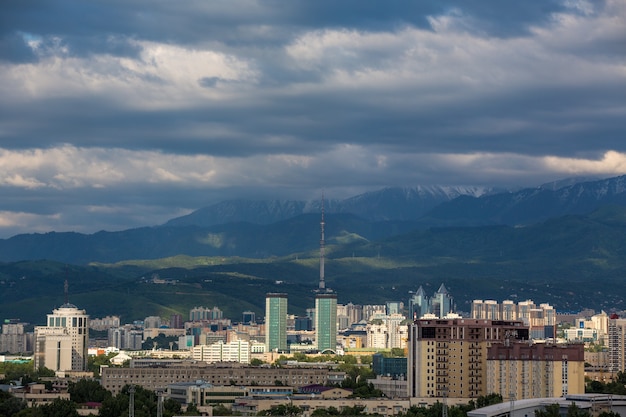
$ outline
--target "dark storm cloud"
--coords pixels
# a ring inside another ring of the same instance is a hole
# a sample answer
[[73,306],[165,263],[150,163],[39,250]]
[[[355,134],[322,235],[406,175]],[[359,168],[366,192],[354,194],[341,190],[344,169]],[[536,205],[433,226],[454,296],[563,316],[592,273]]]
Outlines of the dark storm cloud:
[[172,216],[222,199],[240,197],[304,198],[322,189],[337,196],[390,185],[444,184],[531,185],[573,175],[614,175],[626,173],[626,147],[624,126],[626,11],[621,0],[599,2],[575,1],[512,2],[470,0],[365,2],[361,1],[157,1],[6,1],[0,5],[0,233],[5,235],[23,230],[98,230],[159,223]]

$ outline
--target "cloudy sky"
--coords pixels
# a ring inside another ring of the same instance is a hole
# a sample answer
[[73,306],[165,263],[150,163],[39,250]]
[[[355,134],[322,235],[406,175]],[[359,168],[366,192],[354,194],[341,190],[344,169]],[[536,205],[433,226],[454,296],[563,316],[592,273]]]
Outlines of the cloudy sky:
[[614,176],[626,174],[626,0],[587,1],[567,0],[518,1],[486,0],[332,0],[3,0],[0,5],[0,237],[49,230],[91,232],[157,224],[209,204],[232,198],[318,198],[322,189],[330,197],[344,197],[387,186],[446,185],[530,186],[573,176]]

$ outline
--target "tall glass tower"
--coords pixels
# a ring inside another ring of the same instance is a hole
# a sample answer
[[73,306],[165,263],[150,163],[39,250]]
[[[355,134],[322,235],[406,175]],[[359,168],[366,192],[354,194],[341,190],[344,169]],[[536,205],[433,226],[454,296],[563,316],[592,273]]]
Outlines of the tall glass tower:
[[317,349],[321,352],[328,350],[336,351],[337,331],[337,295],[334,293],[327,292],[317,294],[315,300],[315,326]]
[[266,293],[265,331],[266,351],[271,352],[273,351],[282,352],[287,352],[287,311],[288,301],[287,294],[283,293]]

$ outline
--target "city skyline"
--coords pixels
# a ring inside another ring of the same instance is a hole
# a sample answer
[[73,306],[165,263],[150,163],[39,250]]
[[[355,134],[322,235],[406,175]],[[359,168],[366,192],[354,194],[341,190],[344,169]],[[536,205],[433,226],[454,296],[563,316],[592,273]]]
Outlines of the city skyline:
[[183,8],[164,4],[92,2],[86,5],[75,0],[64,0],[50,4],[9,2],[1,6],[0,59],[0,238],[30,232],[119,230],[156,224],[219,201],[240,197],[311,199],[323,190],[329,198],[340,198],[387,186],[448,185],[531,186],[568,177],[610,177],[626,173],[626,152],[623,98],[626,94],[622,45],[626,37],[626,10],[621,1],[552,1],[533,4],[472,3],[459,1],[389,2],[379,4],[307,2],[278,7],[272,2],[187,3]]

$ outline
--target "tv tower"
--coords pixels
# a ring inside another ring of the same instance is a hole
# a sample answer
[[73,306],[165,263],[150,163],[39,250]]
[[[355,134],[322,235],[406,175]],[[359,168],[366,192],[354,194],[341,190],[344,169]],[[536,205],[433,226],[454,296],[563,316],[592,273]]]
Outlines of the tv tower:
[[325,251],[325,244],[324,229],[325,225],[324,216],[324,196],[322,192],[321,209],[321,219],[320,226],[321,230],[320,247],[320,272],[319,291],[324,293],[325,289],[324,265]]
[[320,247],[320,276],[319,287],[316,292],[315,301],[315,338],[318,352],[331,352],[336,353],[337,349],[337,344],[336,340],[337,334],[337,294],[327,287],[326,289],[324,272],[325,250],[325,244],[324,229],[325,225],[324,214],[324,196],[322,193],[321,210],[321,219],[320,226],[321,230]]

